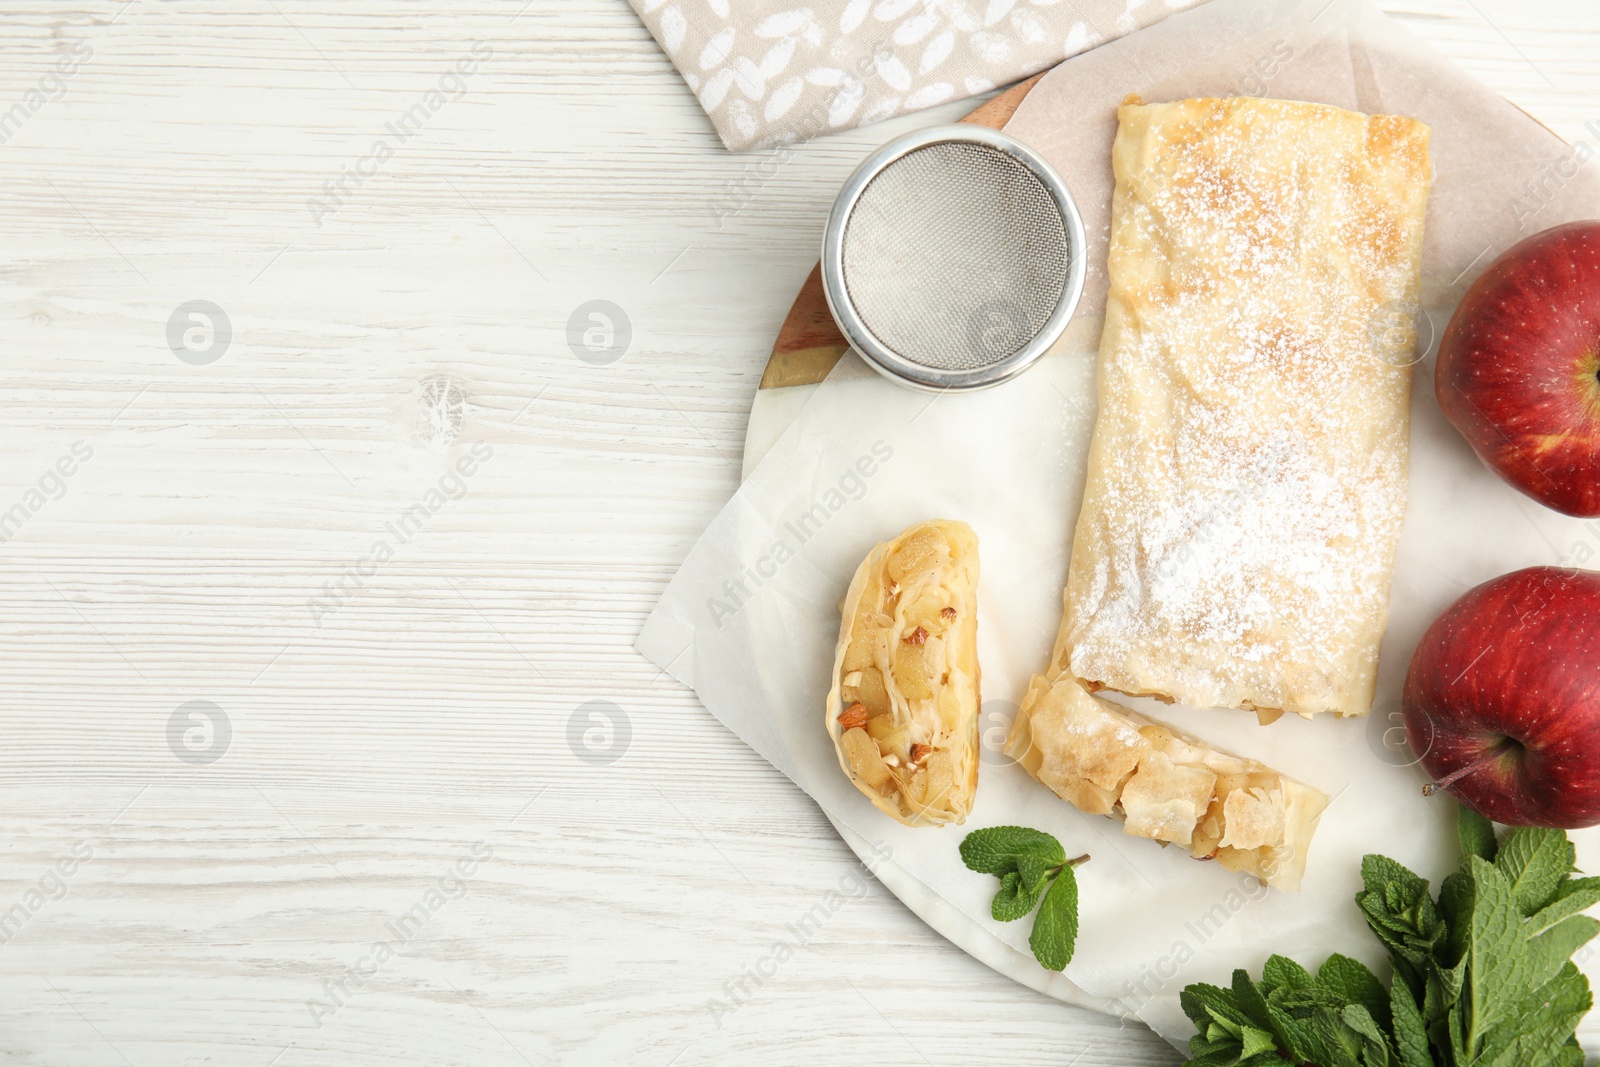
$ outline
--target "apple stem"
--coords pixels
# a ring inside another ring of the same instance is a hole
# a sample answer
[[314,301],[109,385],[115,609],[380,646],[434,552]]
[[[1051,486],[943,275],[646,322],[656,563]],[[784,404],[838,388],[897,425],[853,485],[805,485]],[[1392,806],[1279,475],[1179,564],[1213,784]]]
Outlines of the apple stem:
[[1422,795],[1431,796],[1440,791],[1447,789],[1461,778],[1503,755],[1507,747],[1502,745],[1452,772],[1439,780],[1427,783],[1422,788]]

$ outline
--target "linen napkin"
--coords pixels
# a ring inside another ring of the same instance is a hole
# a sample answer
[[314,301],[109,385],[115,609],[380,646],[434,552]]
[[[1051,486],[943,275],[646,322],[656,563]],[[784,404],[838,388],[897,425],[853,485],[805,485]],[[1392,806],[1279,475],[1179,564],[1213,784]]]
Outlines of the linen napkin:
[[801,7],[792,0],[628,0],[696,95],[728,149],[742,151],[804,140],[831,131],[857,127],[1007,85],[1203,0],[825,0]]

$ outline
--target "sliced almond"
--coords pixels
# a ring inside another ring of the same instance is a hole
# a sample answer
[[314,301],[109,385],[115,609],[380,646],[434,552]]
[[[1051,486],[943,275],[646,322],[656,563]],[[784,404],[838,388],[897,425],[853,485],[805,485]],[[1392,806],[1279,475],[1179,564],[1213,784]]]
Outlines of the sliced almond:
[[865,727],[869,720],[867,708],[862,704],[858,702],[852,704],[841,713],[838,721],[842,730],[848,730]]

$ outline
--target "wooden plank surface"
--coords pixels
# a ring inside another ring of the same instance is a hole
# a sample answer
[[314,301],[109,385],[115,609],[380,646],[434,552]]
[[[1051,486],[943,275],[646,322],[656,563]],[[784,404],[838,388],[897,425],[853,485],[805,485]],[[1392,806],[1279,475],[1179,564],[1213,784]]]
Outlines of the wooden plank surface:
[[[968,111],[963,102],[773,155],[726,154],[690,95],[622,0],[278,0],[208,5],[167,0],[7,3],[0,108],[28,104],[0,146],[0,304],[8,345],[0,380],[0,632],[4,741],[0,749],[1,1054],[19,1064],[717,1064],[1174,1064],[1178,1055],[1146,1031],[1059,1005],[1001,979],[943,942],[871,882],[756,987],[747,976],[830,890],[856,885],[858,866],[813,806],[630,646],[676,563],[736,485],[745,417],[776,329],[810,267],[832,191],[866,151],[894,134]],[[1600,18],[1586,3],[1417,0],[1393,6],[1409,25],[1570,139],[1595,115]],[[473,69],[439,106],[415,111],[460,63]],[[216,313],[189,318],[193,300],[222,309],[232,336],[219,350]]]

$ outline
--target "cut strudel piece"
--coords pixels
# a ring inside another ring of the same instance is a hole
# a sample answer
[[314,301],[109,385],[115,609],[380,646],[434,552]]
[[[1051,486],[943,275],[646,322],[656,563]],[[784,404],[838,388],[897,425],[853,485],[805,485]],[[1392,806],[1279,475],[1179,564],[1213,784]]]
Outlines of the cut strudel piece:
[[977,537],[965,523],[939,520],[912,526],[892,540],[876,546],[856,572],[844,602],[831,691],[827,700],[826,725],[846,775],[877,807],[908,826],[961,823],[970,810],[976,790],[978,766],[979,671],[976,648],[976,592],[979,573]]
[[1248,758],[1228,754],[1184,733],[1090,694],[1076,679],[1064,675],[1051,684],[1036,675],[1007,744],[1007,753],[1052,791],[1086,813],[1117,816],[1129,834],[1184,847],[1197,859],[1214,859],[1230,870],[1249,872],[1274,888],[1299,891],[1311,836],[1328,801],[1324,794]]
[[1048,676],[1069,673],[1090,685],[1195,705],[1255,709],[1268,721],[1279,713],[1359,715],[1370,710],[1392,570],[1406,499],[1411,367],[1424,211],[1430,176],[1427,127],[1409,118],[1367,115],[1310,103],[1233,98],[1122,105],[1112,156],[1115,179],[1107,306],[1099,359],[1099,407],[1065,595],[1065,615]]

